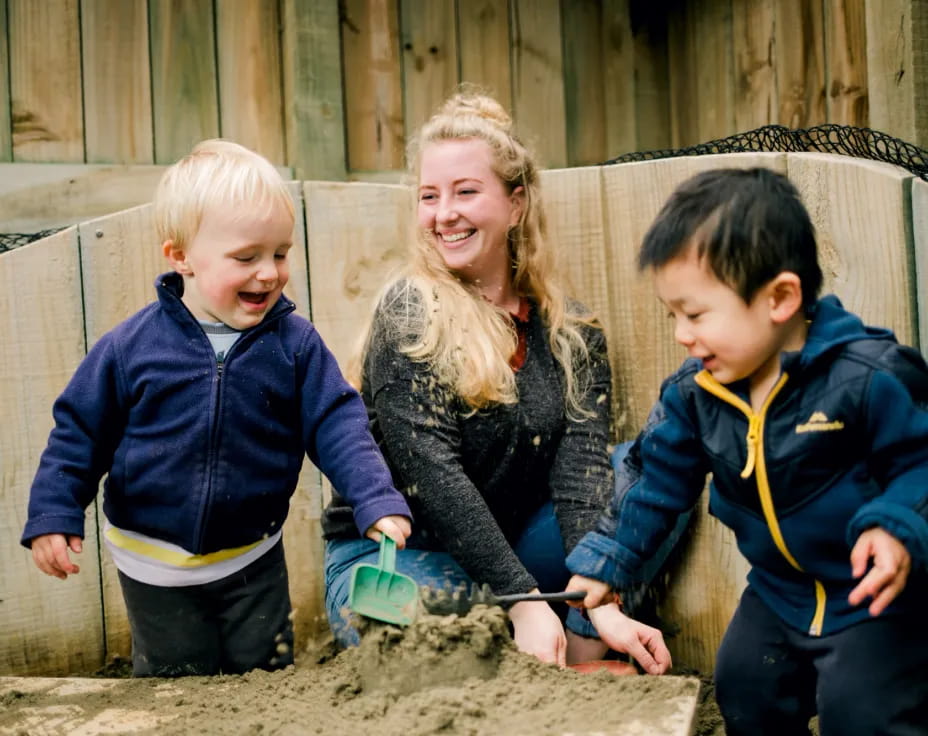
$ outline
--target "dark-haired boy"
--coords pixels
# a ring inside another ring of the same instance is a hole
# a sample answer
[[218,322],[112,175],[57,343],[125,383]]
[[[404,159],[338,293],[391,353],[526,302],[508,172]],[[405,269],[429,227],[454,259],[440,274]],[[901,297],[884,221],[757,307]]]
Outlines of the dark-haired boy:
[[832,296],[815,301],[822,282],[813,227],[795,188],[785,177],[766,169],[709,171],[691,178],[674,192],[644,238],[638,265],[652,273],[659,296],[675,322],[675,338],[691,356],[662,386],[659,399],[618,476],[615,498],[596,529],[582,540],[567,559],[574,576],[567,588],[588,590],[584,607],[600,605],[611,588],[625,588],[670,530],[677,515],[694,505],[711,471],[710,510],[735,533],[740,549],[752,566],[747,587],[717,654],[716,694],[729,736],[807,734],[809,718],[818,713],[822,736],[928,733],[928,639],[924,627],[928,544],[928,368],[918,352],[899,345],[889,330],[867,327]]

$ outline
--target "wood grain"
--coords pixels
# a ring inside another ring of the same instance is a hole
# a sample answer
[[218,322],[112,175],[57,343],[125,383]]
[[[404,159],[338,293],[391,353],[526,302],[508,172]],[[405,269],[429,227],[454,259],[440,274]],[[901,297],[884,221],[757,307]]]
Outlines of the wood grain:
[[82,570],[63,582],[38,571],[28,550],[20,546],[32,481],[53,424],[52,405],[85,354],[77,230],[70,228],[34,244],[0,255],[0,412],[0,510],[0,668],[0,673],[26,675],[91,673],[103,664],[103,622],[100,612],[100,592],[95,508],[91,506],[87,511],[83,554],[71,556]]
[[89,163],[107,162],[151,164],[154,160],[153,152],[151,74],[148,46],[148,3],[144,0],[81,0],[81,26],[84,85],[84,108],[86,159]]
[[345,178],[347,166],[345,143],[345,122],[338,0],[319,0],[309,3],[298,0],[282,0],[282,61],[284,119],[287,161],[298,179],[317,179],[340,180]]
[[459,81],[457,34],[454,0],[404,0],[401,4],[401,31],[404,110],[404,122],[407,140],[435,112],[438,107],[455,89]]
[[12,101],[12,136],[14,161],[84,162],[84,134],[82,114],[81,54],[78,15],[78,0],[60,0],[56,2],[34,2],[30,0],[7,0],[10,59],[10,93]]
[[220,136],[219,110],[213,4],[210,0],[167,0],[149,3],[154,147],[156,163],[172,163],[188,153],[198,141]]
[[276,165],[283,165],[286,159],[284,137],[278,0],[224,0],[216,4],[216,32],[219,96],[220,129],[222,137],[235,141],[261,154]]
[[509,111],[512,105],[512,83],[510,59],[510,24],[508,0],[469,0],[457,3],[460,68],[461,80],[475,84],[483,88]]
[[522,135],[537,153],[539,165],[546,168],[562,168],[567,162],[564,73],[561,40],[562,33],[558,0],[510,0],[512,41],[511,42],[514,118]]
[[345,90],[345,115],[348,151],[349,170],[396,170],[404,168],[404,124],[402,98],[397,0],[345,0],[342,27],[342,38]]

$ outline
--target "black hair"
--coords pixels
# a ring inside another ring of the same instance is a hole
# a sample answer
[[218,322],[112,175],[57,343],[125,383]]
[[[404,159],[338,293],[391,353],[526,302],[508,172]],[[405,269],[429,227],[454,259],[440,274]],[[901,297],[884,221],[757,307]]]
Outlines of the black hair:
[[720,169],[703,172],[685,181],[672,194],[645,235],[638,257],[638,269],[659,268],[694,246],[717,279],[734,289],[745,302],[749,302],[761,287],[783,271],[797,273],[801,284],[804,307],[807,311],[817,298],[822,282],[822,274],[818,261],[814,227],[795,187],[785,176],[766,168],[746,169]]

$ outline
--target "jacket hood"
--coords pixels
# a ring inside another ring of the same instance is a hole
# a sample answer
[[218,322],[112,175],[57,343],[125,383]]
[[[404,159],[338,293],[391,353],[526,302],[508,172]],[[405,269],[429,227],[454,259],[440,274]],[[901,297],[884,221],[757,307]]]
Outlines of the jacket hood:
[[839,299],[832,294],[819,299],[812,308],[811,321],[805,343],[800,352],[784,354],[783,363],[784,369],[797,366],[801,369],[805,369],[823,356],[852,342],[864,339],[883,339],[895,341],[893,331],[884,328],[868,326],[856,315],[844,309]]

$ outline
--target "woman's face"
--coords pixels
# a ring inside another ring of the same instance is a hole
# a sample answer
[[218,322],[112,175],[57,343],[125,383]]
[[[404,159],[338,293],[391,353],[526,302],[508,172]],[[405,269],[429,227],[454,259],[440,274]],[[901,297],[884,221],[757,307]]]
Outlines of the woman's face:
[[418,222],[450,270],[464,280],[479,283],[498,283],[509,278],[510,266],[507,232],[519,219],[523,204],[523,192],[520,186],[511,194],[493,170],[491,149],[484,140],[469,138],[434,142],[426,145],[421,154],[418,195]]

